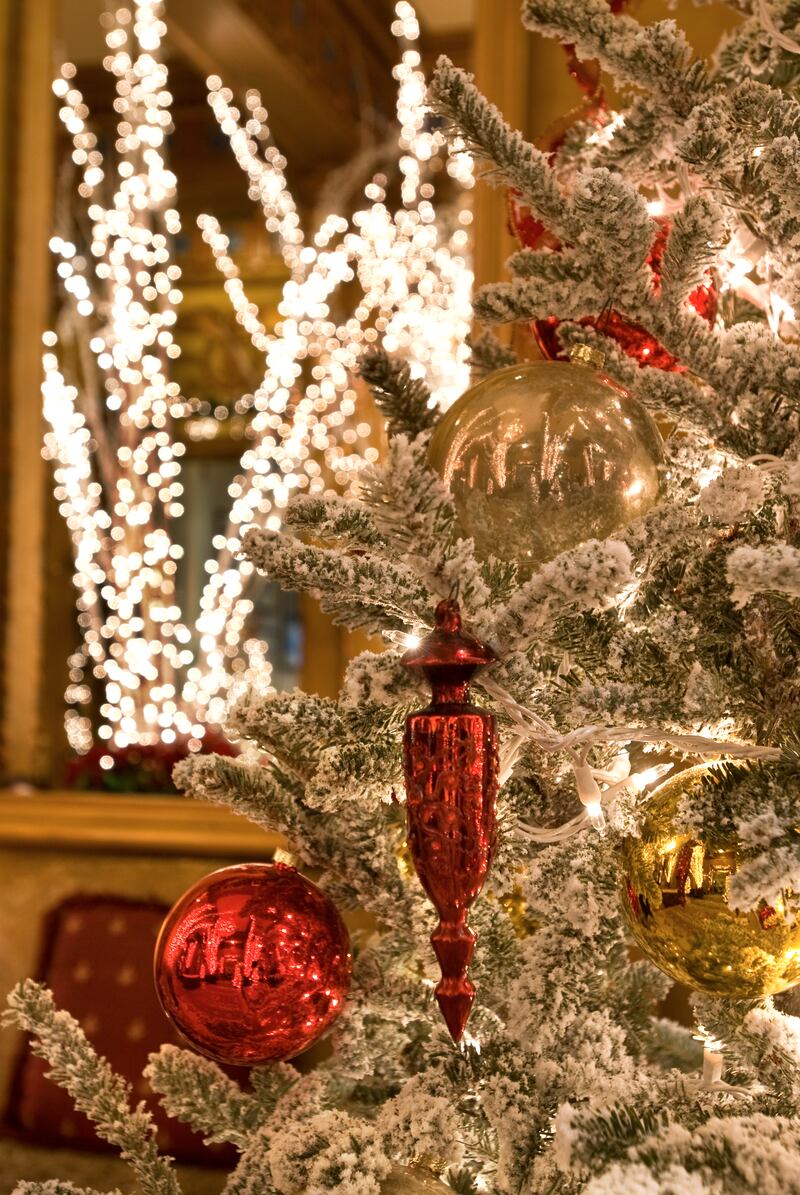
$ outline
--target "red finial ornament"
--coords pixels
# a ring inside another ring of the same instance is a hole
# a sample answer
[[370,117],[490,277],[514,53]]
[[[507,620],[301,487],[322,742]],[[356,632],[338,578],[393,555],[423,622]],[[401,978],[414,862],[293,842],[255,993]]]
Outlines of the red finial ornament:
[[401,658],[404,666],[421,669],[432,688],[432,705],[406,717],[404,755],[409,847],[420,882],[439,915],[439,925],[430,938],[443,975],[436,989],[436,999],[454,1042],[461,1040],[474,999],[475,987],[466,976],[477,939],[467,924],[468,910],[485,883],[496,846],[496,799],[498,784],[498,749],[494,715],[469,703],[469,681],[476,670],[495,661],[496,655],[488,645],[462,633],[459,606],[455,600],[445,600],[436,607],[434,631]]

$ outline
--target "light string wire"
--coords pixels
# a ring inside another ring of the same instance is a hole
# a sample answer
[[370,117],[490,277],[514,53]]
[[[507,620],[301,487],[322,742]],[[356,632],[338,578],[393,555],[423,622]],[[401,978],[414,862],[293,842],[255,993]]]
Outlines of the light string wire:
[[500,764],[501,783],[505,783],[512,775],[524,744],[530,741],[546,753],[562,753],[567,756],[574,775],[578,796],[583,808],[574,818],[557,827],[537,827],[521,822],[519,830],[533,841],[544,844],[563,842],[591,826],[601,833],[606,825],[602,806],[632,786],[641,792],[671,771],[672,764],[660,764],[642,773],[631,775],[625,757],[621,757],[611,769],[597,769],[588,764],[588,752],[597,744],[619,743],[664,744],[686,753],[702,756],[774,761],[782,758],[781,749],[730,740],[717,740],[703,735],[671,733],[657,727],[645,727],[586,725],[562,735],[536,713],[518,702],[500,686],[487,677],[477,682],[503,710],[515,725],[515,733],[501,751]]
[[[662,763],[632,774],[628,754],[624,751],[608,766],[599,769],[588,762],[593,746],[618,743],[624,747],[631,743],[670,746],[681,752],[711,760],[723,758],[763,761],[777,761],[784,757],[780,748],[692,733],[675,733],[656,726],[642,726],[588,724],[562,734],[536,712],[518,701],[489,676],[482,675],[474,681],[506,715],[514,729],[501,747],[497,780],[501,787],[512,777],[526,744],[531,743],[547,754],[565,754],[571,769],[582,809],[562,825],[541,827],[520,821],[518,828],[525,837],[544,845],[564,842],[591,827],[603,834],[606,824],[603,807],[631,788],[641,793],[665,777],[673,768],[673,763]],[[385,637],[392,644],[408,649],[421,641],[421,633],[386,632]]]
[[776,43],[783,49],[791,53],[800,54],[800,43],[778,28],[773,17],[769,0],[758,0],[758,15],[761,23]]
[[762,453],[746,458],[745,464],[752,465],[769,473],[778,473],[788,469],[791,470],[800,468],[800,459],[795,459],[784,457],[780,457],[772,454]]

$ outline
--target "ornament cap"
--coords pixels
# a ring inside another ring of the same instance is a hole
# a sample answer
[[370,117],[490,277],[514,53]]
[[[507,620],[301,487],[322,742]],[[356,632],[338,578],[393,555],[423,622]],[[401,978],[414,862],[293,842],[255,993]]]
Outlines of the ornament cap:
[[597,347],[584,343],[578,343],[571,346],[569,352],[569,359],[572,364],[584,365],[596,369],[602,369],[605,362],[605,354]]
[[459,603],[453,599],[445,599],[436,606],[434,630],[424,637],[419,644],[407,651],[400,660],[405,667],[432,670],[462,668],[469,670],[469,676],[475,669],[496,662],[496,654],[489,645],[463,632]]

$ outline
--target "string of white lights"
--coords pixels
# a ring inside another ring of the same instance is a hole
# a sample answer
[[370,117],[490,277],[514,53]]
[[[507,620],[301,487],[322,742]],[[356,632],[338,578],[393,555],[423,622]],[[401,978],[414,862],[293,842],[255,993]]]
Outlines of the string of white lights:
[[658,727],[645,727],[588,725],[561,734],[536,713],[518,702],[500,686],[488,678],[481,678],[480,685],[504,711],[518,729],[500,753],[500,783],[510,779],[525,742],[531,742],[548,753],[564,753],[569,760],[582,810],[566,823],[555,827],[537,827],[522,823],[520,830],[533,840],[543,844],[563,841],[592,826],[601,833],[605,825],[603,806],[630,787],[640,792],[665,776],[672,768],[672,764],[660,764],[638,773],[631,773],[627,752],[622,752],[609,768],[597,769],[588,764],[588,754],[592,747],[599,744],[622,743],[656,744],[670,746],[681,752],[716,759],[723,757],[758,760],[776,760],[782,757],[781,749],[732,740],[718,739],[703,735],[674,733]]
[[157,56],[165,30],[159,0],[141,0],[132,10],[123,6],[111,18],[104,67],[117,78],[117,164],[111,199],[105,203],[99,189],[111,181],[94,133],[87,127],[88,109],[74,84],[75,66],[65,63],[52,89],[62,101],[60,117],[72,138],[74,163],[83,170],[78,194],[87,201],[91,230],[90,260],[80,257],[74,244],[57,235],[51,241],[72,319],[65,322],[77,341],[88,341],[94,371],[101,381],[103,411],[83,414],[79,389],[65,380],[55,348],[69,349],[55,331],[45,334],[43,399],[47,425],[44,454],[55,462],[56,493],[75,545],[75,575],[83,649],[71,656],[67,727],[72,747],[85,751],[92,742],[92,720],[81,710],[92,698],[84,673],[88,667],[105,687],[97,736],[116,748],[203,733],[179,703],[177,675],[192,661],[189,633],[175,600],[175,573],[181,553],[170,532],[171,523],[183,513],[179,462],[185,446],[172,440],[170,421],[186,411],[175,384],[169,380],[169,361],[180,353],[173,337],[181,269],[171,261],[170,242],[181,226],[176,212],[170,207],[177,181],[165,163],[164,146],[171,124],[167,71]]
[[[198,223],[224,281],[236,317],[265,358],[266,372],[250,403],[255,441],[241,456],[241,471],[229,489],[232,502],[228,529],[213,545],[219,554],[206,563],[208,576],[197,625],[204,665],[195,669],[185,696],[206,710],[211,721],[222,717],[234,659],[241,679],[254,684],[258,671],[238,657],[238,646],[250,608],[244,593],[252,566],[238,560],[242,529],[255,521],[279,530],[284,510],[294,491],[325,492],[333,484],[351,493],[362,467],[377,458],[369,421],[353,422],[358,397],[353,376],[362,347],[381,336],[388,351],[401,351],[415,373],[430,381],[434,402],[447,407],[467,386],[472,277],[466,254],[471,213],[465,203],[458,212],[452,228],[444,228],[435,208],[431,164],[442,160],[466,193],[473,184],[472,161],[466,153],[447,156],[443,135],[426,130],[425,83],[414,42],[420,33],[412,5],[400,0],[392,30],[405,44],[396,70],[402,207],[392,212],[386,204],[386,179],[378,174],[364,189],[368,204],[349,219],[335,213],[326,216],[313,236],[305,236],[284,173],[285,161],[270,143],[267,113],[257,91],[248,93],[244,115],[218,77],[209,78],[209,104],[249,182],[249,195],[261,204],[268,231],[275,233],[291,275],[284,288],[275,332],[268,332],[249,297],[231,253],[229,240],[214,217],[202,215]],[[339,323],[332,318],[336,292],[356,277],[361,291],[356,307]]]
[[[714,285],[720,295],[731,292],[765,313],[769,327],[776,339],[793,339],[797,333],[797,319],[794,307],[769,284],[770,264],[764,241],[754,232],[742,226],[733,229],[727,242],[722,248],[714,264]],[[676,171],[679,186],[670,190],[656,183],[656,197],[647,202],[647,210],[654,219],[670,218],[683,209],[687,199],[695,190],[686,164],[678,164]],[[611,110],[605,123],[586,138],[586,145],[608,146],[625,123],[624,115]],[[757,0],[760,19],[769,33],[783,48],[795,53],[800,52],[800,45],[777,28],[771,16],[768,0]],[[762,155],[764,146],[756,145],[752,152],[754,159]],[[557,156],[554,165],[558,174],[559,165]],[[761,281],[757,281],[752,277],[754,270]]]

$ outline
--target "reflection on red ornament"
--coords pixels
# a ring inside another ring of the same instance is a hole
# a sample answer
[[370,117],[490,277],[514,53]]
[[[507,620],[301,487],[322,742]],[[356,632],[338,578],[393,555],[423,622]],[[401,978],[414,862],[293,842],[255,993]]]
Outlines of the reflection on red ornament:
[[[578,58],[575,44],[567,43],[562,46],[567,58],[567,65],[568,71],[581,90],[586,101],[594,101],[600,104],[604,102],[602,89],[600,85],[601,71],[600,65],[597,59],[582,60]],[[619,15],[625,12],[630,6],[632,0],[607,0],[609,9],[612,15]]]
[[293,1058],[318,1040],[341,1014],[350,983],[352,965],[348,933],[331,899],[296,870],[281,864],[246,864],[225,868],[203,878],[185,893],[165,919],[156,949],[154,968],[156,987],[165,1013],[200,1053],[225,1064],[251,1066]]
[[[607,121],[608,111],[602,80],[601,66],[597,59],[579,59],[575,44],[566,43],[562,47],[566,56],[568,72],[582,92],[581,103],[551,124],[543,139],[543,144],[550,156],[551,166],[570,129],[577,123],[594,123],[599,130]],[[610,11],[615,16],[625,13],[633,4],[635,0],[606,0]]]
[[[682,372],[684,367],[645,327],[628,319],[613,308],[603,316],[603,332],[641,366],[647,366],[669,372]],[[510,191],[508,197],[509,226],[524,247],[537,250],[548,249],[558,253],[563,247],[521,200],[518,194]],[[548,360],[566,360],[567,355],[561,347],[557,335],[561,320],[555,315],[531,322],[540,352]],[[662,261],[671,224],[668,217],[654,217],[655,235],[647,261],[653,275],[653,291],[656,296],[660,290]],[[717,294],[710,272],[708,284],[699,285],[686,301],[708,324],[713,324],[717,313]],[[581,326],[597,327],[598,317],[586,316],[577,321]]]

